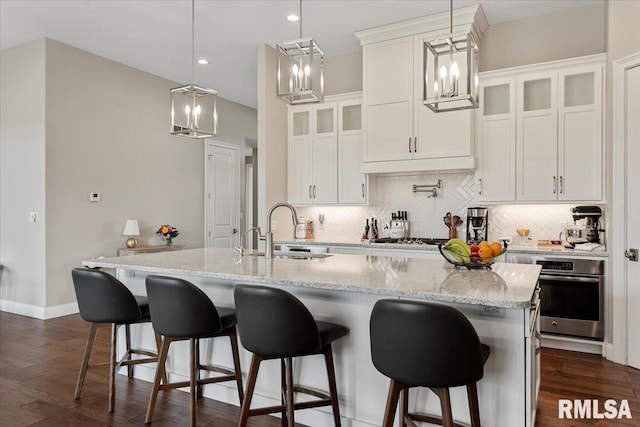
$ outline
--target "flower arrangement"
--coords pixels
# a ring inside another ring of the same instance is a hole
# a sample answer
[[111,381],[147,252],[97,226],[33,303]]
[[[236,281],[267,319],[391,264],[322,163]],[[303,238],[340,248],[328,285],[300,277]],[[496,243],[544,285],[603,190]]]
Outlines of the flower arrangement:
[[166,243],[167,245],[171,245],[173,243],[173,239],[180,234],[178,230],[174,227],[170,225],[162,225],[155,233],[160,236]]

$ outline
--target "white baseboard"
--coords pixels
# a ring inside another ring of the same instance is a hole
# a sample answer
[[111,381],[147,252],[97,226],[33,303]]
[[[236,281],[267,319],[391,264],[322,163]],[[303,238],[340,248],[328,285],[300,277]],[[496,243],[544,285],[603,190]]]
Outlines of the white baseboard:
[[78,312],[78,306],[76,302],[72,303],[49,307],[45,307],[17,302],[8,300],[0,300],[0,311],[10,312],[9,313],[21,315],[44,320],[76,313]]
[[77,301],[72,303],[65,304],[49,307],[44,308],[44,319],[48,319],[65,316],[67,315],[74,314],[79,312]]

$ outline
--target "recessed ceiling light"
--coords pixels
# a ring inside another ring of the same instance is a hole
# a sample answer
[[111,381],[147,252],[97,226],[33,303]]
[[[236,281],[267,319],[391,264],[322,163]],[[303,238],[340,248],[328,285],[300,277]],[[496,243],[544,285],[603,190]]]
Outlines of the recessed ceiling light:
[[204,59],[198,59],[198,64],[203,65],[207,65],[209,63],[208,60]]
[[298,15],[294,14],[291,14],[287,16],[287,20],[292,22],[296,22],[300,19]]

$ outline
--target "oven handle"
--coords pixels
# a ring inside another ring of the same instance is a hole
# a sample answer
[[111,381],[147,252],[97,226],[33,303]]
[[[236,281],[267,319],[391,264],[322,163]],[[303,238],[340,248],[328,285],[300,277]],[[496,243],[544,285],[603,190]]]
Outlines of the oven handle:
[[599,278],[589,277],[572,276],[558,275],[540,275],[539,278],[541,280],[558,281],[556,280],[569,281],[587,283],[599,283],[600,279]]

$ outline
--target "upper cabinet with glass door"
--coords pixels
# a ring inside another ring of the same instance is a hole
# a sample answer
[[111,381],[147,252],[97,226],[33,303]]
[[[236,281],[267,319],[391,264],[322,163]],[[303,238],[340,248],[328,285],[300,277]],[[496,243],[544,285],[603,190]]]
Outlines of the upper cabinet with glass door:
[[556,62],[556,66],[538,72],[524,73],[518,77],[517,144],[517,166],[518,172],[517,199],[529,201],[603,201],[603,118],[602,97],[604,60],[602,54],[588,57]]
[[476,172],[477,190],[476,199],[483,202],[532,202],[536,201],[603,202],[603,173],[603,86],[604,54],[480,73],[481,96],[477,133],[478,168]]

